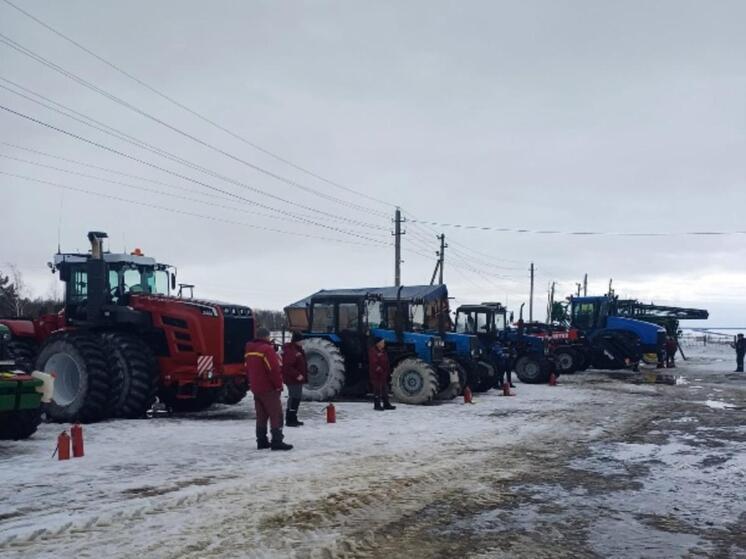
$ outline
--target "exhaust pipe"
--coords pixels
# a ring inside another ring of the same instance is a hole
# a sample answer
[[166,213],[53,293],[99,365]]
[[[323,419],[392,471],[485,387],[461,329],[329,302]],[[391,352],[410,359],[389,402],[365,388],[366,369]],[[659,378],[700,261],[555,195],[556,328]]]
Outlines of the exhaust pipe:
[[92,259],[99,260],[103,260],[103,240],[108,237],[107,233],[103,232],[89,232],[87,236],[91,244],[91,251]]

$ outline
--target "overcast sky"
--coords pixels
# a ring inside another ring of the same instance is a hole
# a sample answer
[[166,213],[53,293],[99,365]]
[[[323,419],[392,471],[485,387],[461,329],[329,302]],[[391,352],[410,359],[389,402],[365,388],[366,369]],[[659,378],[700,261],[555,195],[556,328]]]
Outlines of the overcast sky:
[[[224,155],[116,103],[1,43],[0,76],[112,128],[206,169],[207,173],[165,158],[0,89],[1,105],[192,180],[183,179],[0,110],[0,141],[108,169],[100,170],[0,144],[0,171],[82,189],[84,193],[1,174],[0,266],[17,264],[35,294],[45,294],[57,279],[45,268],[61,237],[63,251],[87,248],[86,231],[107,230],[112,251],[137,248],[178,267],[180,281],[197,283],[196,295],[277,309],[321,288],[392,284],[394,258],[390,232],[394,204],[419,220],[527,230],[682,233],[693,231],[746,231],[746,2],[735,1],[305,2],[152,1],[106,2],[12,0],[20,7],[132,75],[256,145],[351,190],[345,190],[295,169],[202,121],[72,45],[0,0],[0,34],[134,107],[228,154]],[[543,320],[548,282],[557,281],[559,296],[568,295],[588,272],[590,293],[604,293],[612,276],[619,294],[658,302],[709,308],[714,326],[743,326],[746,320],[746,235],[628,237],[478,231],[410,223],[405,224],[403,278],[405,284],[428,283],[435,263],[436,233],[447,234],[445,278],[458,303],[500,299],[516,310],[528,297],[528,263],[537,265],[535,316]],[[58,168],[125,183],[130,186],[69,174]],[[17,158],[59,168],[39,167]]]

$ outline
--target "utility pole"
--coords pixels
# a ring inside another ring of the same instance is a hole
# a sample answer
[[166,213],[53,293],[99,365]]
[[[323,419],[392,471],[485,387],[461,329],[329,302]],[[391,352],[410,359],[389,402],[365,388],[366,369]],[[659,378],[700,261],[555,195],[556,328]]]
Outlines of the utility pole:
[[534,287],[534,263],[532,262],[530,266],[530,290],[529,313],[529,322],[533,322],[533,309]]
[[609,283],[608,295],[611,296],[613,295],[613,290],[612,286],[613,278],[610,278]]
[[581,295],[582,284],[576,282],[577,292],[577,296],[580,297]]
[[401,237],[406,233],[402,231],[401,226],[404,221],[402,218],[400,208],[396,206],[394,222],[395,226],[393,235],[395,238],[395,286],[401,286],[401,265],[402,261],[401,256]]
[[547,323],[552,323],[553,306],[555,297],[555,292],[556,282],[553,281],[550,288],[549,303],[548,313],[547,318]]
[[449,247],[445,242],[445,236],[443,233],[439,236],[440,244],[440,250],[438,254],[439,258],[439,284],[443,286],[444,280],[443,282],[444,272],[444,258],[445,248]]
[[434,284],[436,275],[439,275],[439,284],[443,286],[444,260],[444,256],[445,248],[449,247],[445,242],[445,236],[446,235],[442,234],[435,237],[440,241],[440,250],[435,252],[438,257],[438,259],[432,275],[430,285]]
[[583,296],[587,296],[587,286],[588,280],[588,276],[587,272],[584,276],[583,285]]

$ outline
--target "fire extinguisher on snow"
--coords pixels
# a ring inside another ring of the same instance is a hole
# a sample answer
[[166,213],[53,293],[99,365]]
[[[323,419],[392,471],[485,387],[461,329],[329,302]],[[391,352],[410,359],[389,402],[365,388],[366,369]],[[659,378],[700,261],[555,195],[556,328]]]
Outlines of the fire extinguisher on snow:
[[336,423],[336,410],[334,405],[330,402],[328,406],[324,409],[326,409],[326,413],[327,423]]

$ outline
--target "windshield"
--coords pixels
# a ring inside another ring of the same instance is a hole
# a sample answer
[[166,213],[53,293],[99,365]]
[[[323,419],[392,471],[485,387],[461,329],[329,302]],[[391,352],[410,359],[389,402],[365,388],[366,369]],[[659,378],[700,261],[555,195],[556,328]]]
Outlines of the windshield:
[[169,295],[170,291],[169,273],[165,270],[156,270],[150,267],[139,267],[131,264],[130,266],[118,269],[110,269],[109,276],[109,282],[112,292],[117,292],[125,294],[130,293],[139,293]]

